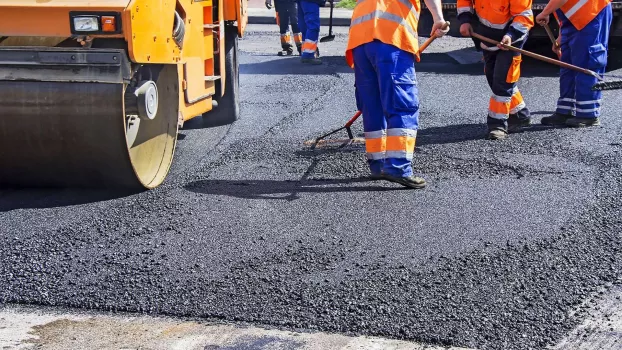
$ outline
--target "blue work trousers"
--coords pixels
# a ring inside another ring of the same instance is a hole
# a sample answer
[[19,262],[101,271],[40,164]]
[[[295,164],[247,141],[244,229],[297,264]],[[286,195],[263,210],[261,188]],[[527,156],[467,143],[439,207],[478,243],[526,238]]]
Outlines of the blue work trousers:
[[[561,61],[594,71],[599,74],[604,74],[607,63],[607,54],[610,29],[613,17],[611,4],[609,4],[585,27],[581,30],[577,30],[563,15],[564,14],[558,11],[558,16],[562,19],[561,34]],[[600,116],[602,97],[602,91],[591,91],[592,86],[598,82],[596,77],[561,67],[560,74],[560,96],[558,100],[556,112],[560,114],[571,115],[583,118],[596,118]]]
[[301,56],[304,58],[311,58],[315,57],[318,45],[320,26],[320,20],[319,7],[318,3],[302,0],[298,3],[298,22],[302,37],[303,43]]
[[353,54],[355,77],[355,86],[357,107],[362,113],[366,144],[366,153],[371,173],[375,175],[385,174],[400,177],[407,177],[413,174],[412,162],[419,121],[419,104],[417,84],[415,69],[415,56],[394,46],[375,40],[354,48]]

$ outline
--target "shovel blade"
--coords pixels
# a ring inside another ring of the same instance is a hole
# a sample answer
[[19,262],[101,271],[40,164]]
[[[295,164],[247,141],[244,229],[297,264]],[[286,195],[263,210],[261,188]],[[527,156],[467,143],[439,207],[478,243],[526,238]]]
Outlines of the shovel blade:
[[324,43],[325,42],[329,42],[334,40],[335,39],[335,35],[331,35],[323,37],[320,40],[320,42]]

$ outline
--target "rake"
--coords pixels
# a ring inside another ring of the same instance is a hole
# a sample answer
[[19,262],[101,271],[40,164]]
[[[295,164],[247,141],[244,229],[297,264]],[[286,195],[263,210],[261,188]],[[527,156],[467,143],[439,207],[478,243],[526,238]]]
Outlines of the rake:
[[622,80],[614,81],[605,81],[603,77],[622,79],[622,76],[611,74],[602,74],[602,76],[595,72],[590,70],[573,65],[557,60],[531,52],[508,45],[502,44],[499,42],[480,35],[476,33],[472,33],[472,36],[482,41],[488,42],[488,43],[503,47],[508,49],[542,61],[556,65],[595,77],[599,82],[592,86],[593,91],[613,90],[622,89]]

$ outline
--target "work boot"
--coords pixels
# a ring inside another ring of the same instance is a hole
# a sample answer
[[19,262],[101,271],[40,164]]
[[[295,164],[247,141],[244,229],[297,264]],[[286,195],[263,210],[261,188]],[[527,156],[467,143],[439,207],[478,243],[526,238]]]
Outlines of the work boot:
[[302,54],[302,44],[296,44],[298,53],[299,56],[303,55]]
[[424,178],[417,176],[413,175],[406,177],[400,177],[392,176],[384,173],[383,178],[386,180],[393,182],[398,183],[406,187],[414,189],[420,189],[426,187],[426,182]]
[[566,125],[572,127],[580,127],[599,126],[600,122],[599,118],[588,118],[574,117],[567,120],[566,121]]
[[497,127],[489,129],[488,133],[486,137],[489,140],[499,140],[507,138],[509,132],[505,129],[500,127]]
[[507,129],[508,133],[518,132],[519,131],[523,128],[530,126],[532,122],[531,118],[520,118],[516,115],[514,114],[510,114],[508,121],[508,127]]
[[556,112],[551,115],[546,117],[541,118],[541,124],[545,125],[556,126],[564,126],[566,125],[566,121],[572,118],[573,118],[573,116],[568,114],[561,114]]
[[293,46],[289,43],[283,43],[282,46],[282,51],[281,51],[277,54],[280,56],[288,55],[288,56],[293,54]]
[[321,59],[317,58],[301,58],[301,62],[304,64],[319,65],[323,64],[322,63]]
[[485,139],[492,140],[505,139],[508,135],[508,121],[496,119],[489,117],[487,117],[488,132]]

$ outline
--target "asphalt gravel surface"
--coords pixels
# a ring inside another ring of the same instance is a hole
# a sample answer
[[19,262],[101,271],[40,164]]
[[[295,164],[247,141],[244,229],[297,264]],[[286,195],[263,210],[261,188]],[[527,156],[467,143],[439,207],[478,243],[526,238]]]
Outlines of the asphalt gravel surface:
[[[231,126],[211,127],[200,119],[191,121],[181,130],[174,164],[166,183],[158,189],[135,194],[108,191],[4,189],[0,195],[0,302],[163,314],[242,322],[294,330],[363,334],[482,349],[534,349],[555,343],[585,317],[568,313],[600,287],[619,284],[622,264],[622,188],[621,91],[606,92],[601,126],[587,129],[556,129],[539,126],[539,118],[553,111],[558,93],[557,69],[525,58],[520,86],[536,125],[501,142],[485,140],[485,117],[490,93],[480,63],[459,64],[446,53],[470,46],[464,39],[444,38],[434,43],[417,66],[421,105],[421,125],[413,167],[430,182],[425,190],[407,190],[397,184],[369,180],[362,145],[309,149],[304,142],[343,125],[355,111],[353,74],[343,59],[346,35],[338,30],[335,42],[320,45],[325,64],[312,67],[302,66],[296,57],[278,57],[277,26],[250,26],[246,37],[240,41],[242,118]],[[619,53],[612,52],[612,69],[617,69]],[[363,131],[359,120],[353,128],[359,137]]]

